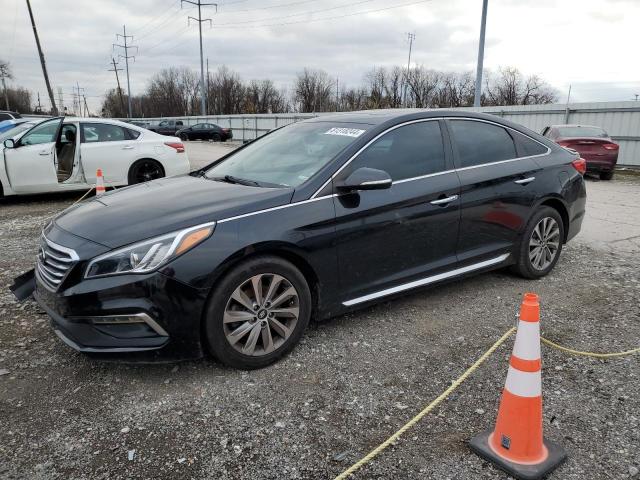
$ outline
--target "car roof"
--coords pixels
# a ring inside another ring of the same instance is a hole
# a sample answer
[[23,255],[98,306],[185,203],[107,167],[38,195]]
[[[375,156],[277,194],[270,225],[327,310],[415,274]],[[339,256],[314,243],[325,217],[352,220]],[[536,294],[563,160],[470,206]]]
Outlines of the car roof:
[[556,125],[551,125],[550,128],[574,127],[580,127],[597,128],[603,130],[604,130],[602,127],[593,125],[577,124],[558,124]]
[[309,122],[334,122],[357,123],[373,125],[377,125],[391,121],[399,121],[427,118],[456,117],[475,118],[493,121],[497,120],[501,123],[510,125],[511,123],[503,119],[499,119],[494,115],[487,114],[470,111],[451,110],[443,109],[422,109],[412,108],[410,109],[391,109],[369,110],[329,114],[323,115],[307,120]]

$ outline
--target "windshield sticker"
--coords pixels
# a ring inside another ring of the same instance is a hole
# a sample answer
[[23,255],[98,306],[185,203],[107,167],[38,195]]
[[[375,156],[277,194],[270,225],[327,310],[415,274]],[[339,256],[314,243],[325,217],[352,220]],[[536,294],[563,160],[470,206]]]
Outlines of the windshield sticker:
[[324,133],[327,135],[334,135],[347,136],[356,138],[363,134],[366,130],[351,128],[340,128],[334,127]]

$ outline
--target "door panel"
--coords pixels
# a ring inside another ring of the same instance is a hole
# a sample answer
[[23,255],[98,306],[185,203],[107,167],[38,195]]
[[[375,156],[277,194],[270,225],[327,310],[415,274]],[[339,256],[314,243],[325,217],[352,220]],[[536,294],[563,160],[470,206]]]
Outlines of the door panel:
[[18,148],[6,149],[4,151],[7,173],[12,189],[19,193],[33,193],[55,191],[58,187],[56,168],[54,164],[54,156],[55,142],[19,146]]
[[529,217],[536,198],[536,175],[540,168],[532,158],[517,158],[515,143],[506,129],[490,123],[467,120],[451,120],[447,122],[451,135],[456,164],[461,185],[460,203],[461,215],[457,254],[461,265],[497,256],[502,253],[511,251]]
[[336,238],[342,294],[347,302],[356,298],[427,276],[435,272],[454,269],[457,262],[456,249],[459,221],[459,180],[452,166],[449,149],[445,148],[439,121],[410,123],[393,129],[376,139],[335,178],[336,185],[359,167],[382,169],[392,177],[393,183],[390,189],[337,194],[334,198],[336,213]]
[[98,168],[102,169],[106,184],[114,183],[118,184],[127,183],[127,179],[129,167],[137,157],[139,142],[128,139],[122,127],[108,124],[87,123],[81,125],[82,134],[80,150],[81,160],[87,183],[94,184],[96,180],[96,173]]

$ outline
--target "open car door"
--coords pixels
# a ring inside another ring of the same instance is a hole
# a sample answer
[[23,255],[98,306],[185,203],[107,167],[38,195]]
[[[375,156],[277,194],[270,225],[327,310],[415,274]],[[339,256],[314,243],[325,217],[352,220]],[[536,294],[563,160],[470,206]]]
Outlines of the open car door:
[[58,190],[58,180],[55,162],[56,141],[60,133],[63,117],[58,117],[43,122],[35,126],[16,141],[13,148],[4,148],[4,158],[7,175],[12,189],[17,193],[38,193]]

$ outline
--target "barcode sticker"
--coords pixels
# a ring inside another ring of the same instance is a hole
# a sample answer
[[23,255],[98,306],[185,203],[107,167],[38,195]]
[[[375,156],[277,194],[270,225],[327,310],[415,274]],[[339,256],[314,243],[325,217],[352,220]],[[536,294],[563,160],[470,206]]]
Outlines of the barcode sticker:
[[347,136],[356,138],[363,134],[366,130],[351,128],[343,128],[333,127],[324,134],[330,135],[334,135]]

